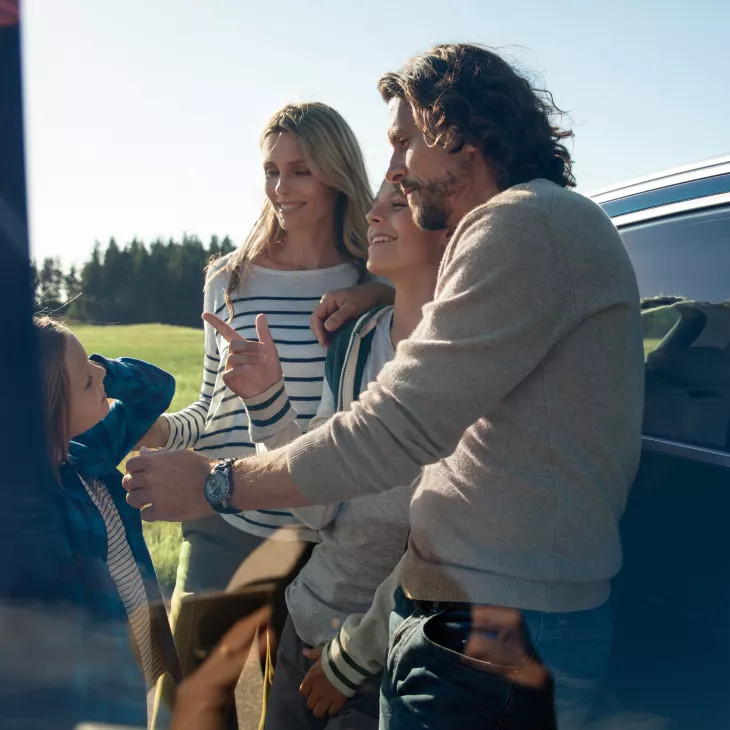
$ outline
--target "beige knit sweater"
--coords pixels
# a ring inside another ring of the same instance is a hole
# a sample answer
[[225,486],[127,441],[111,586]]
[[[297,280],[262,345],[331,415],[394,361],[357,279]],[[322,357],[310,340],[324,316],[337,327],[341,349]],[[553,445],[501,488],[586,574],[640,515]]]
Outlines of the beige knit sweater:
[[542,179],[509,189],[467,215],[453,237],[441,266],[435,300],[424,308],[424,318],[410,339],[400,343],[396,356],[353,407],[287,447],[290,473],[299,490],[313,505],[345,500],[411,483],[424,470],[412,503],[410,544],[402,565],[401,583],[407,595],[424,600],[471,601],[553,612],[590,609],[605,601],[622,560],[618,524],[638,464],[643,403],[643,351],[637,284],[628,256],[610,219],[591,200]]

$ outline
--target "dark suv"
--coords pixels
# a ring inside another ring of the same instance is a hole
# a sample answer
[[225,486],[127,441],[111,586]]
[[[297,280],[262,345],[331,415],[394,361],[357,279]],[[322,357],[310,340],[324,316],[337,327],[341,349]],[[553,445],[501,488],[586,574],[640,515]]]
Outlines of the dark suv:
[[642,463],[621,524],[625,566],[614,582],[613,601],[615,624],[614,650],[601,701],[601,727],[691,730],[730,728],[730,155],[604,190],[592,196],[612,218],[621,235],[636,270],[642,298],[666,297],[665,301],[649,301],[643,315],[646,359],[646,390]]

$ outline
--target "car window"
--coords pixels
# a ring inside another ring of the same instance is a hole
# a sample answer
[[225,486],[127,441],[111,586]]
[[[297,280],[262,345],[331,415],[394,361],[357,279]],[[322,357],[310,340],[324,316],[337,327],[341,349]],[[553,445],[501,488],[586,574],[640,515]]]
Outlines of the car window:
[[721,174],[677,184],[669,185],[653,190],[626,196],[603,204],[604,210],[613,217],[672,203],[723,193],[730,191],[730,174]]
[[659,295],[680,295],[690,299],[708,301],[721,301],[730,299],[730,205],[624,227],[619,229],[636,271],[642,298]]
[[625,227],[620,231],[636,271],[644,308],[642,313],[646,362],[646,392],[644,434],[725,451],[730,449],[730,276],[730,207],[724,207]]

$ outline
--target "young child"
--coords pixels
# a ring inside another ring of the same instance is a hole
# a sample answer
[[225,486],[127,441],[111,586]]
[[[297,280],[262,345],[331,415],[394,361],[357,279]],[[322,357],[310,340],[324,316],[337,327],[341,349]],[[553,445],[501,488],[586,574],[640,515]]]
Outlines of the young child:
[[34,660],[38,681],[31,692],[18,692],[14,698],[15,715],[23,716],[31,728],[35,716],[53,717],[59,729],[85,722],[101,722],[138,726],[148,726],[156,682],[166,672],[179,680],[178,663],[153,565],[143,537],[140,513],[127,505],[118,465],[171,402],[176,385],[171,375],[149,364],[131,359],[108,360],[98,355],[89,356],[72,331],[49,317],[34,319],[44,391],[48,476],[43,490],[44,514],[49,518],[30,549],[14,557],[2,568],[10,594],[4,596],[5,606],[18,606],[20,616],[35,615],[36,631],[48,630],[48,655]]
[[[320,540],[304,568],[286,592],[290,617],[282,635],[266,719],[265,730],[297,730],[327,728],[369,729],[378,727],[379,676],[364,677],[358,692],[350,699],[342,695],[342,714],[328,720],[319,719],[328,710],[340,709],[309,704],[299,688],[315,661],[310,649],[322,647],[333,639],[348,616],[367,612],[378,587],[397,565],[406,545],[411,488],[407,485],[400,489],[343,503],[331,510],[329,523],[319,529]],[[447,232],[423,232],[413,222],[405,197],[393,184],[384,183],[368,216],[369,271],[390,280],[395,286],[395,306],[374,309],[338,332],[328,350],[323,396],[311,429],[341,410],[346,409],[395,355],[396,343],[409,336],[422,317],[422,308],[433,296],[441,257],[447,242]],[[249,414],[251,436],[260,451],[280,447],[300,435],[295,412],[286,394],[276,350],[263,314],[256,319],[259,342],[246,342],[221,320],[205,316],[231,344],[225,379],[228,387],[241,396]],[[293,510],[304,524],[322,521],[322,506]]]

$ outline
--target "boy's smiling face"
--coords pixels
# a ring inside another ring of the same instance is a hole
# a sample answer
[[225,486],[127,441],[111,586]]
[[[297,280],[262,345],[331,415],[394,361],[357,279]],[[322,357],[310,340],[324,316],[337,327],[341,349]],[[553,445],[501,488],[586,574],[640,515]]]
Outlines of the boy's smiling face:
[[369,246],[368,269],[374,274],[390,279],[394,283],[407,277],[416,270],[426,268],[437,269],[448,240],[446,230],[438,231],[424,231],[415,224],[406,197],[396,185],[384,181],[368,215],[368,242]]

